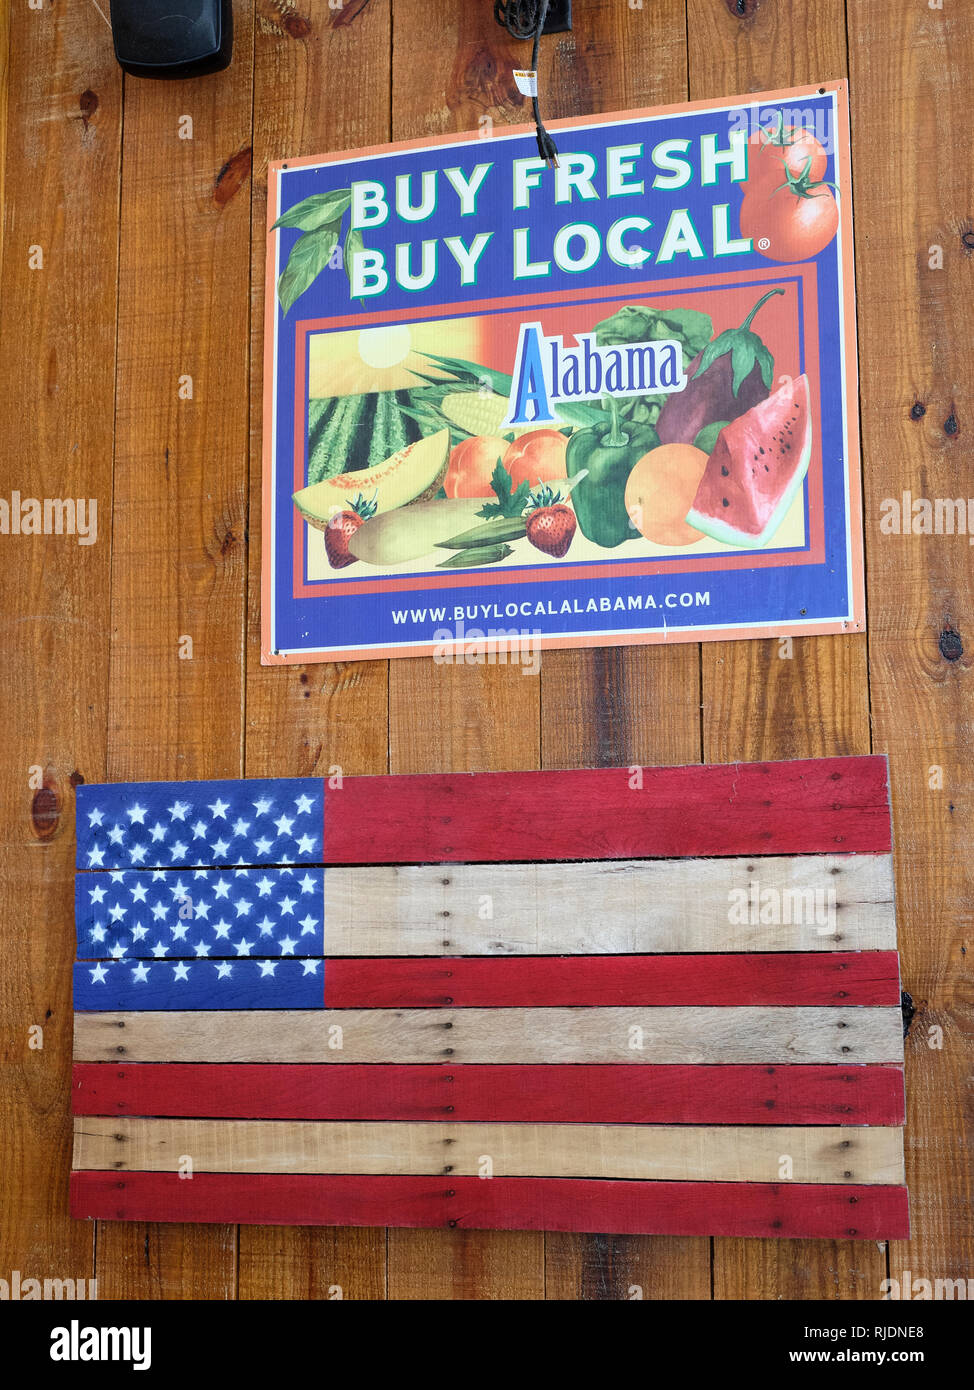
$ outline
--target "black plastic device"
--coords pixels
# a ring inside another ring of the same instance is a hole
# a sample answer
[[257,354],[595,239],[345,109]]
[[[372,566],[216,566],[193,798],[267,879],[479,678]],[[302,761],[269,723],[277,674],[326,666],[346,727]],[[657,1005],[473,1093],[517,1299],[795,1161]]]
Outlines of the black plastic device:
[[232,49],[232,0],[110,0],[110,14],[116,58],[125,72],[135,76],[160,79],[186,78],[219,71],[230,65]]

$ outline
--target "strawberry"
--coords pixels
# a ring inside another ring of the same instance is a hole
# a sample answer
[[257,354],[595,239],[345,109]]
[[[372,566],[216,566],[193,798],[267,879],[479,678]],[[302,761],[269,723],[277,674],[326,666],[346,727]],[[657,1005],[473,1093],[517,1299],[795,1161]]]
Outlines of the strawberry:
[[368,501],[360,493],[349,509],[343,510],[332,515],[328,522],[325,532],[325,543],[328,560],[332,568],[342,569],[356,562],[356,557],[349,551],[349,543],[352,537],[364,522],[375,515],[377,508],[374,500]]
[[554,491],[546,484],[542,484],[529,498],[525,516],[526,536],[530,543],[543,552],[557,558],[564,556],[568,551],[576,530],[576,517],[571,507],[560,501],[560,493]]

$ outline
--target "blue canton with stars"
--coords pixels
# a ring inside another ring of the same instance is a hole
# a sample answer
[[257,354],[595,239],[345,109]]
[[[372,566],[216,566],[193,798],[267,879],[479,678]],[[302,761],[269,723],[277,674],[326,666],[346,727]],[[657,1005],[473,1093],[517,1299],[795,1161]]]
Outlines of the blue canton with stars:
[[119,962],[74,965],[74,1006],[76,1011],[138,1010],[295,1009],[324,1008],[324,980],[326,963],[322,960],[282,960],[256,959],[235,961]]
[[323,838],[324,784],[321,779],[296,779],[134,783],[80,785],[77,790],[77,866],[81,869],[109,869],[313,864],[322,862]]
[[77,875],[75,879],[77,951],[79,959],[167,958],[323,956],[324,868],[279,868],[124,871]]

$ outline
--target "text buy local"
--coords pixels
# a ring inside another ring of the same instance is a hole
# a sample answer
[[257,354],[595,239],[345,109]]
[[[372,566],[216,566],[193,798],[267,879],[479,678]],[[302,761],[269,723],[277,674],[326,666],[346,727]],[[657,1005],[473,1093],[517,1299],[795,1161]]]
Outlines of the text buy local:
[[[435,215],[443,198],[456,199],[459,217],[477,216],[479,196],[487,186],[493,195],[502,177],[509,178],[514,210],[624,198],[649,199],[648,188],[657,194],[677,192],[698,180],[700,188],[747,179],[747,130],[731,132],[723,147],[715,134],[700,137],[697,164],[690,158],[690,140],[672,138],[658,143],[647,156],[642,141],[608,148],[600,188],[596,183],[598,164],[594,156],[583,151],[559,155],[559,166],[550,171],[539,157],[516,159],[506,166],[484,161],[468,172],[456,167],[399,175],[389,185],[379,180],[358,180],[351,183],[351,229],[364,232],[384,226],[393,218],[410,230]],[[593,268],[603,256],[623,267],[638,267],[651,259],[662,265],[684,255],[694,260],[750,253],[751,239],[731,236],[729,203],[714,201],[707,241],[700,233],[688,208],[671,208],[664,221],[635,212],[615,218],[604,235],[588,221],[566,222],[554,231],[539,232],[527,226],[513,228],[509,251],[514,280],[548,276],[552,266],[573,273]],[[412,237],[397,243],[393,254],[367,248],[351,252],[350,298],[381,295],[392,281],[412,292],[432,286],[444,266],[456,266],[460,285],[475,285],[481,261],[494,239],[493,230],[427,239]],[[654,212],[660,199],[652,198]]]

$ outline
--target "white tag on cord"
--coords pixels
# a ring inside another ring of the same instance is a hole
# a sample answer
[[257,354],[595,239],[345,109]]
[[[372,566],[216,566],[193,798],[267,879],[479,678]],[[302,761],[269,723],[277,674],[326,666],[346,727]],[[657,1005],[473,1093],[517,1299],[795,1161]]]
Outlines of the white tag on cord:
[[538,93],[537,70],[513,70],[514,79],[519,92],[527,96],[536,97]]

